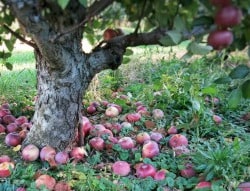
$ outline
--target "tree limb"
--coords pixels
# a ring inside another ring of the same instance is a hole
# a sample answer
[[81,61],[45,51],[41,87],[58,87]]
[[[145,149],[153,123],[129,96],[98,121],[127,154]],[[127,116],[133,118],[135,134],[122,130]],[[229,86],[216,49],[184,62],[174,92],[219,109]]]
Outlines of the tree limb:
[[[133,47],[143,45],[163,45],[160,40],[167,35],[167,29],[157,28],[152,31],[145,33],[138,33],[140,34],[132,33],[127,35],[119,36],[109,40],[102,46],[98,46],[93,49],[92,53],[89,54],[88,58],[88,62],[91,63],[90,67],[93,75],[105,69],[117,69],[121,65],[123,56],[127,47]],[[205,34],[214,29],[207,30],[201,27],[196,27],[190,32],[184,31],[182,34],[182,39],[181,41],[190,39],[193,37]]]
[[147,0],[144,0],[143,5],[141,11],[140,17],[139,17],[137,25],[135,29],[134,33],[138,33],[138,31],[140,26],[141,20],[142,20],[146,5]]
[[34,49],[38,49],[37,48],[36,44],[31,41],[29,41],[22,36],[16,32],[14,31],[5,24],[4,24],[1,26],[13,35],[18,39],[28,45],[34,48]]
[[98,15],[110,5],[115,1],[113,0],[109,0],[101,1],[97,0],[88,8],[87,13],[85,17],[81,22],[76,25],[73,26],[69,29],[60,33],[61,34],[56,35],[54,39],[52,39],[53,42],[60,38],[61,37],[67,34],[71,33],[75,31],[81,27],[82,27],[89,21],[94,17]]

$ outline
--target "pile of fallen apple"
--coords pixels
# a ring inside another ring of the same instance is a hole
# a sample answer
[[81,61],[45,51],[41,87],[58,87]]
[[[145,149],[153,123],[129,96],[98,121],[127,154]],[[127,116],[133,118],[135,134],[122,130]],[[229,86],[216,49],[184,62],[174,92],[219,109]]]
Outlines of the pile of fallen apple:
[[[173,156],[177,157],[181,155],[188,155],[190,151],[187,137],[179,132],[175,126],[171,126],[167,129],[163,128],[156,128],[157,121],[164,119],[164,112],[160,109],[154,109],[150,112],[147,107],[140,102],[133,103],[135,111],[131,113],[123,113],[122,107],[116,104],[104,101],[100,102],[94,102],[84,109],[87,116],[82,116],[82,128],[79,137],[84,137],[86,143],[90,146],[92,151],[107,151],[112,152],[114,145],[119,145],[121,149],[134,151],[140,149],[142,158],[148,158],[152,159],[160,154],[160,152],[167,152],[161,148],[166,147],[173,152]],[[50,166],[53,167],[71,162],[76,163],[84,162],[88,154],[84,146],[80,147],[76,146],[69,151],[57,151],[52,147],[48,145],[40,149],[34,145],[31,144],[24,147],[21,151],[22,159],[27,162],[31,162],[36,160],[47,161]],[[22,143],[32,125],[25,116],[16,117],[11,114],[9,104],[2,104],[0,107],[0,133],[6,134],[5,139],[5,144],[10,147],[17,147]],[[138,178],[152,177],[156,182],[167,178],[168,169],[158,169],[152,165],[141,162],[137,164],[130,164],[126,161],[119,160],[112,163],[110,171],[118,176],[127,176],[132,175]],[[45,174],[41,174],[34,180],[38,189],[43,184],[50,190],[71,190],[70,186],[64,182],[58,182],[51,176]],[[10,168],[15,169],[15,163],[5,154],[0,157],[0,178],[5,178],[11,175]],[[190,178],[197,175],[191,162],[187,162],[184,169],[180,170],[179,174],[183,177]],[[141,131],[136,129],[131,136],[123,136],[119,133],[125,128],[137,128],[136,123],[143,121],[147,130]],[[211,182],[202,181],[197,184],[196,188],[211,188]],[[103,123],[97,123],[91,122],[91,118],[96,115],[101,116]],[[221,120],[218,116],[212,116],[215,122],[220,124]],[[168,142],[162,143],[165,137],[169,137]],[[25,191],[25,188],[18,188],[17,191]],[[120,98],[127,99],[126,95],[121,95]],[[242,191],[245,191],[241,184]],[[141,120],[144,118],[149,120]]]

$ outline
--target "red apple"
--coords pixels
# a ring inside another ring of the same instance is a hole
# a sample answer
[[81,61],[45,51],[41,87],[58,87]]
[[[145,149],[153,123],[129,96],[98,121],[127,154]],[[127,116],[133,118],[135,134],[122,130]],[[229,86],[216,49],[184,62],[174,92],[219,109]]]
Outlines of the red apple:
[[105,115],[108,117],[112,117],[110,118],[114,117],[117,117],[119,114],[119,109],[118,111],[117,107],[113,106],[111,106],[107,108],[105,112]]
[[222,122],[222,118],[221,117],[217,115],[213,115],[213,121],[218,124],[220,124]]
[[230,5],[229,6],[221,7],[223,8],[219,9],[215,16],[215,24],[216,24],[221,27],[226,29],[226,28],[235,26],[239,24],[240,24],[242,17],[242,13],[240,9],[234,6]]
[[150,141],[146,142],[143,146],[142,151],[142,157],[145,158],[152,158],[158,155],[159,155],[160,152],[158,144],[154,141]]
[[131,171],[130,167],[130,163],[129,165],[126,161],[115,161],[117,162],[113,163],[112,168],[113,173],[117,175],[123,176],[127,176],[130,172]]
[[132,138],[128,137],[124,137],[120,139],[119,138],[118,143],[121,147],[121,148],[126,149],[130,149],[134,148],[135,144],[134,146],[134,140],[133,142]]
[[178,132],[177,128],[175,127],[177,126],[172,126],[168,129],[167,133],[170,134],[177,134]]
[[163,137],[163,135],[161,133],[157,132],[150,132],[150,136],[151,140],[158,142],[160,142],[160,141]]
[[100,137],[93,137],[95,138],[91,138],[89,141],[90,146],[96,150],[101,151],[99,150],[103,150],[105,145],[104,140]]
[[7,162],[11,162],[11,158],[7,155],[1,155],[0,158],[0,163]]
[[182,146],[186,146],[188,145],[188,141],[186,137],[184,135],[180,134],[176,134],[172,136],[169,141],[169,146],[172,148]]
[[164,180],[166,177],[167,170],[163,169],[160,169],[162,170],[157,171],[154,176],[154,179],[157,180]]
[[0,124],[0,133],[5,133],[6,129],[4,125]]
[[10,109],[10,105],[7,103],[3,103],[0,107],[0,109]]
[[94,128],[91,128],[89,133],[90,135],[95,137],[100,136],[102,135],[104,130],[107,130],[104,125],[100,124],[97,124],[92,127]]
[[66,164],[69,160],[69,154],[65,151],[62,151],[58,152],[55,156],[55,160],[57,164]]
[[94,114],[97,110],[95,106],[91,105],[89,106],[88,106],[86,110],[88,114]]
[[146,132],[140,132],[142,133],[138,133],[136,137],[136,142],[139,144],[143,144],[145,142],[150,140],[150,135]]
[[5,116],[6,115],[10,115],[11,113],[9,109],[5,109],[4,108],[0,109],[0,116],[1,118]]
[[84,135],[88,135],[90,131],[93,127],[93,126],[87,117],[83,116],[82,117],[82,127],[81,128],[83,136]]
[[9,114],[11,115],[6,115],[2,117],[3,123],[7,125],[11,123],[14,123],[16,119],[13,115]]
[[122,128],[132,128],[132,124],[128,122],[124,121],[126,122],[122,122],[121,125]]
[[21,144],[21,138],[18,133],[14,132],[12,133],[10,133],[6,135],[5,140],[6,145],[15,147],[16,146],[20,144]]
[[76,160],[79,161],[77,160],[82,160],[86,154],[86,152],[84,148],[82,147],[75,147],[71,150],[70,154],[70,158],[71,157]]
[[52,177],[48,175],[44,174],[44,175],[39,176],[36,180],[35,182],[36,186],[38,189],[42,187],[43,184],[47,189],[52,191],[53,190],[55,185],[56,185],[56,180]]
[[141,115],[138,113],[130,113],[132,114],[127,114],[126,116],[126,120],[131,123],[133,123],[139,121],[141,119]]
[[160,109],[155,109],[152,111],[152,115],[155,120],[161,119],[164,118],[164,112]]
[[234,37],[233,38],[233,33],[231,31],[225,30],[217,30],[212,32],[211,32],[208,37],[207,41],[209,45],[210,45],[216,50],[220,50],[225,48],[232,44]]
[[195,176],[196,174],[196,173],[191,163],[187,163],[185,166],[185,168],[180,171],[181,176],[186,178],[190,178]]
[[22,151],[22,157],[24,160],[29,162],[37,160],[39,156],[39,151],[38,147],[34,146],[36,145],[30,144],[26,146],[25,146]]
[[151,176],[153,178],[155,176],[156,172],[156,168],[150,164],[143,164],[145,163],[138,165],[136,168],[136,174],[138,178],[145,178]]
[[49,159],[54,159],[55,155],[56,155],[56,151],[53,147],[49,146],[46,146],[42,148],[40,152],[40,159],[43,161],[47,161]]
[[7,133],[16,132],[18,129],[18,127],[16,123],[11,123],[7,125],[6,130],[7,128]]
[[107,41],[117,36],[118,36],[118,32],[116,30],[108,28],[108,29],[105,30],[103,34],[103,38],[106,42]]
[[16,118],[15,123],[19,126],[20,126],[25,123],[28,123],[28,120],[26,116],[18,116],[20,117]]
[[54,188],[54,191],[72,191],[69,184],[65,182],[61,181],[57,182]]
[[5,178],[11,175],[11,173],[10,168],[14,169],[15,165],[14,167],[14,163],[10,162],[4,162],[0,163],[0,178]]
[[211,188],[212,185],[211,182],[206,181],[202,181],[198,183],[195,188],[196,189],[210,188]]
[[238,189],[241,191],[250,191],[250,182],[243,182],[238,185]]

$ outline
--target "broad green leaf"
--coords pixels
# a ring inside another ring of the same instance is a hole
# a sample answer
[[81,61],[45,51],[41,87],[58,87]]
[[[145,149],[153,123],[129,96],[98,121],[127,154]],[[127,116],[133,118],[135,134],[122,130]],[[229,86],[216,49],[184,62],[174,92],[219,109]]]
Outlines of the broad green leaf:
[[242,84],[241,89],[243,98],[248,99],[250,98],[250,79],[246,81]]
[[6,46],[10,52],[14,49],[15,39],[10,39],[12,40],[4,40],[4,42]]
[[12,70],[13,69],[13,65],[11,63],[7,62],[4,63],[4,64],[8,70]]
[[131,49],[126,49],[125,55],[128,56],[132,55],[133,54],[133,50]]
[[234,89],[231,93],[229,97],[228,104],[230,109],[231,108],[236,108],[240,102],[242,97],[242,91],[241,93],[240,89],[236,88],[238,89]]
[[188,50],[194,54],[199,55],[205,55],[209,53],[212,49],[212,47],[210,46],[200,44],[196,42],[192,41],[188,46]]
[[87,7],[87,0],[79,0],[80,3],[85,7]]
[[168,31],[167,33],[168,35],[174,43],[175,44],[177,44],[181,41],[182,37],[181,33],[175,30],[171,30],[173,31]]
[[240,65],[233,69],[229,75],[232,79],[242,79],[247,76],[250,72],[250,68],[245,65],[241,64],[243,65]]
[[209,86],[209,87],[204,88],[202,91],[203,94],[216,95],[218,93],[218,89],[217,88],[213,86]]
[[174,43],[169,35],[167,35],[163,37],[159,40],[162,45],[167,46],[172,46],[176,44]]
[[219,84],[227,84],[231,82],[232,81],[231,78],[227,77],[223,77],[216,79],[214,82],[214,83]]
[[195,111],[199,111],[201,107],[200,104],[200,102],[199,101],[194,99],[195,100],[191,100],[192,106],[192,107]]
[[128,64],[129,63],[131,59],[128,57],[124,57],[122,63],[124,64]]
[[193,25],[194,26],[210,26],[214,23],[214,19],[211,17],[206,16],[202,16],[200,17],[199,17],[195,19],[194,18]]
[[68,4],[70,0],[57,0],[57,1],[59,5],[62,9],[65,9]]
[[174,27],[173,28],[177,31],[181,33],[182,32],[186,30],[186,25],[183,19],[178,15],[174,18]]

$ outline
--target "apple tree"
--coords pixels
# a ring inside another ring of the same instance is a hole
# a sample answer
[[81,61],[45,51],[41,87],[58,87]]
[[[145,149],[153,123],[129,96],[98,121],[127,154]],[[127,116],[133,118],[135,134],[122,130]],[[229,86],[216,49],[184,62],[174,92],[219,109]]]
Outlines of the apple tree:
[[[102,70],[109,69],[115,70],[121,65],[127,48],[142,45],[174,46],[185,40],[189,40],[186,57],[194,54],[205,55],[214,49],[219,51],[225,48],[229,51],[242,50],[250,44],[250,1],[230,0],[180,0],[174,1],[160,0],[55,0],[0,0],[0,44],[8,48],[0,50],[1,63],[11,70],[12,65],[6,61],[11,54],[16,38],[33,47],[36,61],[37,79],[37,97],[33,119],[33,126],[23,144],[32,143],[40,147],[51,145],[60,150],[70,147],[75,140],[77,131],[82,119],[81,112],[83,96],[93,77]],[[103,31],[111,26],[113,22],[120,23],[129,22],[133,30],[129,33],[124,33],[120,30],[107,29],[104,33],[103,38],[100,38]],[[82,38],[88,38],[94,45],[90,53],[83,52]],[[208,47],[206,36],[209,32]],[[249,87],[249,81],[245,86]],[[250,73],[249,68],[246,74]]]

